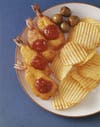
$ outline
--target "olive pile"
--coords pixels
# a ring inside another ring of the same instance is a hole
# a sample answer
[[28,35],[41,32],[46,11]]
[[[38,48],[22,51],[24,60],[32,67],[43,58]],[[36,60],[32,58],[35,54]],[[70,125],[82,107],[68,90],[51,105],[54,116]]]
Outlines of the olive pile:
[[51,18],[53,22],[60,26],[61,30],[64,32],[69,32],[71,27],[75,26],[79,21],[79,17],[77,16],[71,16],[71,11],[68,7],[64,6],[60,9],[60,13],[58,14],[54,14]]

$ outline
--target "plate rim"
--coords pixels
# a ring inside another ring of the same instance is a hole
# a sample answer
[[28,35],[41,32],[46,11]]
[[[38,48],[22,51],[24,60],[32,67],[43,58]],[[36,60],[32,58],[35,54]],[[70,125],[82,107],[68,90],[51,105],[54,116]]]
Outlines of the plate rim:
[[[95,112],[89,114],[76,116],[70,115],[72,116],[59,114],[58,113],[51,111],[42,106],[33,99],[26,90],[23,86],[22,84],[22,80],[18,73],[19,71],[15,69],[16,71],[17,78],[19,82],[19,83],[22,88],[24,92],[31,100],[33,102],[38,106],[44,110],[55,115],[67,118],[79,118],[91,116],[97,114],[99,114],[100,112],[99,110]],[[95,6],[94,5],[82,2],[65,2],[63,3],[54,5],[46,9],[42,10],[43,13],[47,11],[48,11],[48,10],[61,5],[68,4],[78,4],[87,5],[95,8],[100,10],[100,8]],[[15,64],[17,60],[17,58],[16,60],[17,56],[18,48],[16,45],[15,52]],[[22,32],[26,29],[24,28],[21,33],[24,33]],[[33,19],[37,17],[35,16],[34,16]]]

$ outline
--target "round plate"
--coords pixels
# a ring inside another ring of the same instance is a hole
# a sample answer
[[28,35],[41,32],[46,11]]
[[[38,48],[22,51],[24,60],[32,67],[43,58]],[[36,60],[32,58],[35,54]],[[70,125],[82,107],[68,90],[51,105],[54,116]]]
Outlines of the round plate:
[[[39,106],[48,111],[55,114],[68,117],[81,117],[90,115],[94,114],[98,112],[100,112],[100,86],[93,90],[81,103],[69,109],[61,111],[58,111],[53,109],[51,104],[51,100],[49,100],[45,101],[40,99],[33,94],[30,88],[26,82],[24,76],[24,72],[18,71],[17,72],[18,78],[22,87],[23,87],[25,91],[32,100],[33,101],[39,105]],[[44,14],[48,16],[50,16],[54,14],[59,12],[60,8],[63,6],[67,6],[72,10],[72,14],[74,15],[78,15],[80,17],[87,17],[94,18],[98,20],[100,20],[100,9],[91,5],[79,3],[66,3],[58,5],[57,5],[50,8],[44,11]],[[16,58],[21,59],[21,55],[18,48],[17,47],[16,54]],[[100,52],[100,49],[97,50]]]

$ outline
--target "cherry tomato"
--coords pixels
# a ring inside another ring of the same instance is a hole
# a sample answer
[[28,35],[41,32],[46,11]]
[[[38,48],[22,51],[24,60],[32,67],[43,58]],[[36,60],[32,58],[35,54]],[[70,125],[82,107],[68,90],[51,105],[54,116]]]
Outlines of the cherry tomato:
[[44,70],[47,65],[47,63],[45,59],[41,56],[37,56],[32,60],[31,64],[34,68],[42,70]]
[[37,40],[33,42],[32,49],[36,50],[38,52],[42,52],[46,50],[47,50],[48,45],[47,47],[47,41],[43,39],[37,39]]
[[41,93],[47,93],[51,90],[52,86],[52,82],[44,79],[42,78],[38,79],[35,81],[35,86],[37,90]]
[[45,37],[49,40],[53,40],[57,38],[58,38],[58,33],[56,25],[49,25],[44,29],[43,33],[44,32]]

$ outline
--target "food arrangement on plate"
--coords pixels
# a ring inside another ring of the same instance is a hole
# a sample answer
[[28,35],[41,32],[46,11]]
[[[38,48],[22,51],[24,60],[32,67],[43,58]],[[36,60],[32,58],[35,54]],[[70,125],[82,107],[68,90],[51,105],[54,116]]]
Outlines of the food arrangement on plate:
[[16,37],[14,41],[19,48],[21,56],[22,56],[22,60],[17,60],[17,64],[16,62],[14,66],[17,70],[24,71],[24,76],[26,81],[30,87],[33,93],[40,98],[46,100],[52,97],[52,107],[56,110],[63,110],[71,107],[75,105],[80,103],[91,91],[99,85],[100,81],[100,54],[97,53],[96,50],[100,45],[100,22],[95,19],[89,18],[80,18],[77,16],[71,14],[71,9],[66,6],[62,6],[59,13],[55,14],[50,17],[43,15],[38,5],[37,4],[32,7],[37,16],[37,20],[35,23],[31,18],[26,19],[26,25],[28,30],[26,35],[27,41],[20,36]]

